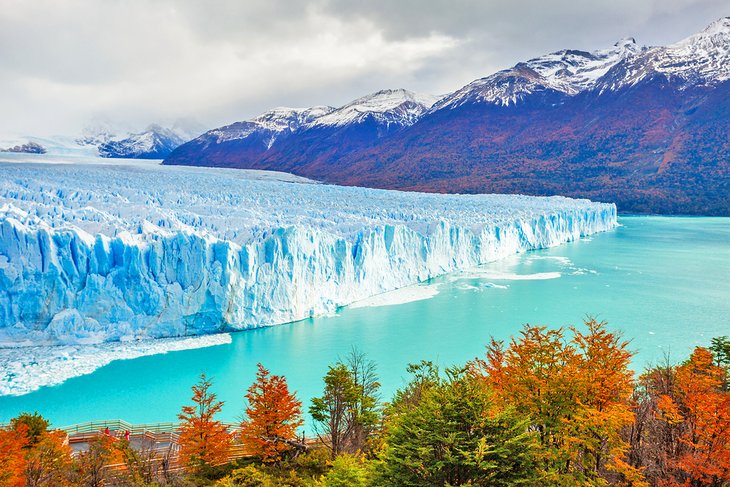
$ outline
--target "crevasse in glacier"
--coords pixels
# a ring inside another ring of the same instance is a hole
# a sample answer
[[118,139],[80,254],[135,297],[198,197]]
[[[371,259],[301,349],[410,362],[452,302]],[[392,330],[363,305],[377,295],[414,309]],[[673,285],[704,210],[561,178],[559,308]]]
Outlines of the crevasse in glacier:
[[96,343],[109,341],[205,334],[282,323],[333,311],[343,305],[452,271],[468,268],[517,252],[560,244],[616,225],[616,206],[560,197],[531,197],[515,195],[449,195],[412,193],[312,184],[300,179],[257,172],[153,166],[124,166],[1,164],[0,169],[0,343],[6,345]]

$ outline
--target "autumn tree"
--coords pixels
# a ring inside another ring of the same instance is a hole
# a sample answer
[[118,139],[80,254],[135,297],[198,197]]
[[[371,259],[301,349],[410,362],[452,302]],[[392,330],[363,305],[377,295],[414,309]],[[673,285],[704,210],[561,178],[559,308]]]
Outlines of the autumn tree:
[[71,484],[70,478],[72,462],[71,453],[66,434],[58,430],[49,430],[49,422],[37,413],[23,413],[11,420],[9,428],[0,429],[0,485],[33,487],[51,485],[60,487]]
[[513,338],[508,347],[494,339],[488,347],[486,360],[477,359],[472,370],[492,388],[504,407],[513,406],[521,414],[531,418],[530,428],[537,436],[541,445],[543,468],[547,475],[546,481],[562,486],[577,481],[584,485],[604,485],[607,479],[621,478],[641,486],[643,481],[640,472],[625,461],[624,456],[630,445],[620,436],[622,429],[632,424],[634,418],[630,402],[633,385],[632,373],[629,368],[631,353],[627,350],[628,344],[617,334],[608,331],[605,323],[590,319],[585,322],[586,332],[571,327],[572,338],[568,338],[564,329],[549,329],[545,327],[526,326],[518,338]]
[[203,373],[197,384],[192,387],[193,394],[192,399],[193,405],[183,406],[181,413],[177,415],[180,422],[179,444],[180,448],[179,453],[180,460],[190,471],[199,472],[207,467],[219,465],[227,461],[230,448],[231,436],[226,426],[214,418],[222,410],[223,402],[217,401],[216,395],[210,391],[212,384]]
[[303,425],[303,420],[301,414],[301,402],[297,400],[294,394],[290,393],[285,377],[272,374],[259,363],[255,382],[249,388],[246,397],[248,404],[245,412],[246,418],[241,425],[241,438],[245,445],[251,448],[256,454],[261,455],[265,462],[278,462],[284,453],[294,447],[301,449],[305,446],[296,441],[297,429]]
[[577,397],[579,404],[576,415],[571,422],[569,433],[573,447],[578,451],[574,462],[587,478],[596,477],[614,480],[615,473],[636,485],[643,485],[644,481],[639,471],[631,467],[625,460],[629,445],[622,437],[622,431],[633,423],[635,418],[630,401],[634,386],[633,371],[629,369],[632,353],[628,350],[629,342],[622,339],[621,335],[607,330],[606,323],[590,319],[585,322],[586,331],[572,327],[572,342],[578,353],[577,379],[579,386]]
[[39,436],[35,444],[27,449],[25,471],[26,487],[34,487],[49,486],[60,487],[72,485],[70,478],[72,464],[71,449],[68,445],[66,433],[59,430],[45,432]]
[[156,439],[143,437],[136,439],[134,447],[127,441],[119,439],[116,445],[119,457],[119,463],[123,464],[124,468],[116,472],[113,480],[115,485],[144,486],[179,485],[179,475],[171,470],[170,463],[172,453],[170,449],[162,450],[156,449]]
[[87,449],[79,453],[75,460],[76,473],[78,483],[90,487],[102,487],[108,479],[107,468],[110,465],[123,463],[123,457],[120,442],[124,441],[105,434],[98,434],[89,441]]
[[716,360],[708,349],[699,347],[694,350],[688,361],[677,367],[674,379],[674,387],[668,394],[659,396],[656,402],[657,414],[677,440],[672,442],[674,448],[668,452],[667,462],[669,478],[665,480],[663,486],[722,486],[730,484],[730,393],[724,390],[727,370],[716,364]]
[[0,428],[0,487],[25,487],[25,449],[29,443],[27,431],[27,426],[23,425]]

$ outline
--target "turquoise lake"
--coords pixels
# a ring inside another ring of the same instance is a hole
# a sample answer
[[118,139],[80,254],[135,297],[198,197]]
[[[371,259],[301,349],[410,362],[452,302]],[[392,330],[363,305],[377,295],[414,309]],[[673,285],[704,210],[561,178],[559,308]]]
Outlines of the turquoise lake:
[[694,346],[707,345],[713,336],[730,335],[730,218],[622,217],[620,228],[558,247],[519,255],[481,267],[479,272],[439,277],[414,290],[433,297],[395,305],[341,309],[337,315],[233,334],[231,344],[116,361],[90,374],[19,397],[0,397],[0,424],[22,411],[38,411],[58,426],[98,419],[122,419],[136,423],[174,420],[182,405],[189,402],[190,388],[202,371],[213,377],[215,391],[225,403],[222,420],[240,420],[244,402],[243,394],[254,378],[256,363],[261,362],[275,374],[284,374],[307,409],[310,398],[319,393],[327,366],[356,346],[377,363],[385,400],[404,383],[406,365],[426,358],[446,367],[482,355],[489,338],[506,339],[519,332],[524,323],[558,326],[579,324],[587,314],[608,322],[611,329],[620,330],[631,342],[635,371],[663,360],[666,354],[674,361],[683,360]]

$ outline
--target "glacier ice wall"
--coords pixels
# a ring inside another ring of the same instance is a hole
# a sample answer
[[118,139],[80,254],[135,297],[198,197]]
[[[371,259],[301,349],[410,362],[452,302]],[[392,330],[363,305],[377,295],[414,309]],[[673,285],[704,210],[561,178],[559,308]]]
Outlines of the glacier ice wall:
[[616,226],[616,206],[560,197],[531,197],[515,195],[450,195],[411,193],[313,184],[283,175],[235,170],[148,166],[124,166],[0,164],[0,345],[76,344],[205,334],[283,323],[334,311],[337,307],[455,270],[468,268],[518,252],[555,245]]

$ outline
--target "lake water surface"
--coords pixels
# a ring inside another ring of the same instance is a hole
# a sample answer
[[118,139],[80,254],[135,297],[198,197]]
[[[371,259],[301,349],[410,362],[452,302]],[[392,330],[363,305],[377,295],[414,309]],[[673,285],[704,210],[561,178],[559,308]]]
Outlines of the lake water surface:
[[518,332],[524,323],[558,326],[580,323],[586,315],[594,315],[631,339],[636,371],[662,360],[666,353],[675,361],[683,360],[695,345],[707,345],[713,336],[730,335],[730,218],[622,217],[616,230],[551,249],[523,254],[484,266],[475,272],[442,277],[399,294],[404,299],[424,298],[402,304],[343,308],[338,314],[270,328],[234,333],[230,344],[114,362],[92,373],[20,397],[0,397],[0,423],[23,411],[38,411],[58,426],[98,419],[120,418],[132,422],[173,421],[182,404],[189,402],[190,387],[202,371],[214,378],[214,389],[225,403],[222,420],[239,420],[244,403],[243,394],[254,378],[256,362],[261,362],[275,374],[284,374],[307,408],[311,397],[319,393],[327,366],[356,346],[377,363],[386,400],[406,380],[405,365],[425,358],[446,366],[481,356],[491,335],[502,340]]

